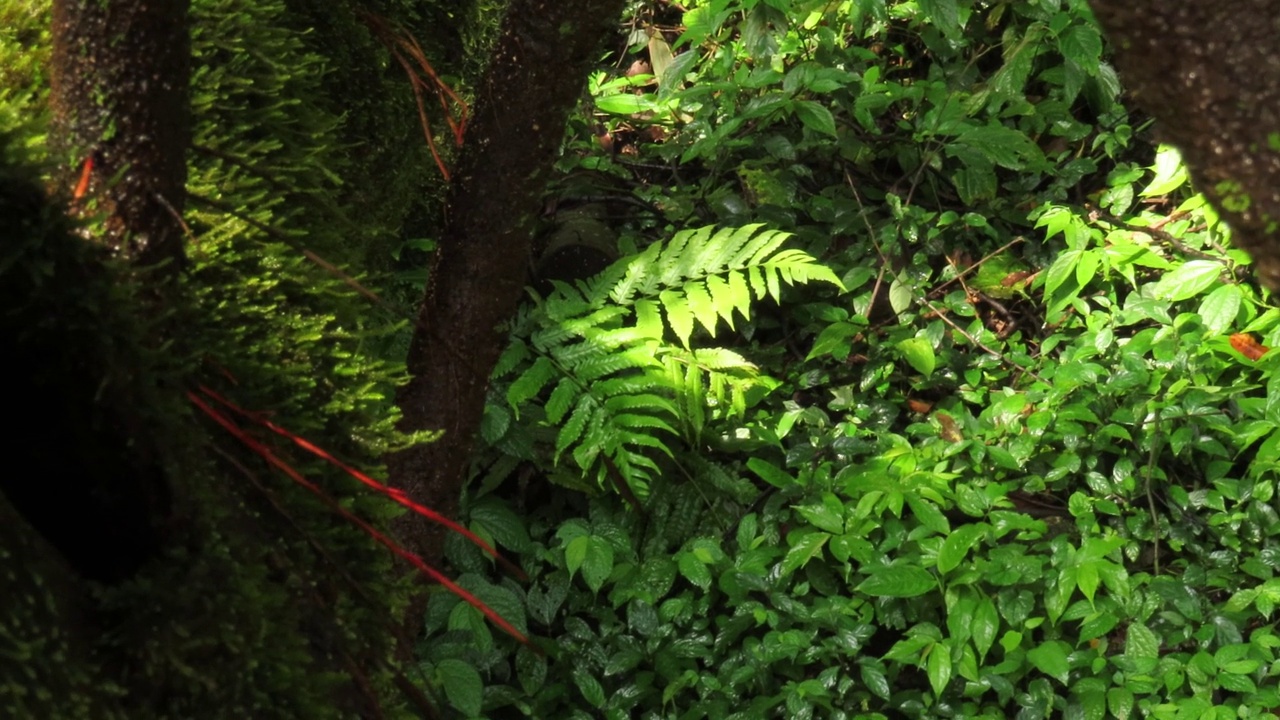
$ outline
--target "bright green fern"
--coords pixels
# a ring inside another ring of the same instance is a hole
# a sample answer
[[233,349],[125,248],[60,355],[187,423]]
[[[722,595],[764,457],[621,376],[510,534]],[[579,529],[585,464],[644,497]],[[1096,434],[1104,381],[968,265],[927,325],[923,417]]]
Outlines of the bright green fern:
[[[759,224],[720,230],[711,227],[679,232],[668,242],[654,244],[641,253],[620,260],[595,277],[572,286],[558,282],[552,294],[518,319],[510,344],[493,372],[496,383],[509,382],[504,393],[512,414],[554,430],[554,463],[570,456],[583,476],[607,485],[624,482],[643,495],[658,467],[658,455],[674,456],[671,442],[678,437],[696,448],[703,430],[710,421],[743,415],[749,390],[773,385],[743,356],[725,348],[693,348],[696,327],[714,338],[722,320],[733,329],[736,314],[748,319],[752,301],[768,296],[781,301],[781,286],[816,280],[842,286],[834,273],[803,251],[781,248],[790,234],[764,229]],[[501,448],[513,425],[506,409],[491,404],[485,426],[485,439]]]

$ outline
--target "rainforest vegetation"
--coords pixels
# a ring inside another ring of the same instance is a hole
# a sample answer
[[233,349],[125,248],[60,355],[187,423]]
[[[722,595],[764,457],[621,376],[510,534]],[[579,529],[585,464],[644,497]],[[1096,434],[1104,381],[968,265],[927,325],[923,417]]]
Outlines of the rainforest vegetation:
[[1268,289],[1280,280],[1280,81],[1274,1],[1197,4],[1068,0],[166,0],[7,0],[0,5],[0,340],[11,369],[0,521],[0,718],[486,718],[696,720],[775,718],[1275,718],[1280,710],[1280,497],[1280,383],[1275,382],[1280,311]]

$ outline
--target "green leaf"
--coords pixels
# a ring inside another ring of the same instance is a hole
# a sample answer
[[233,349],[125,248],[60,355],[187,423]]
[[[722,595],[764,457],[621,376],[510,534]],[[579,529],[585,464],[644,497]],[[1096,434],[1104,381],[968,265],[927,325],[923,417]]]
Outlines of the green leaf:
[[793,110],[805,127],[816,132],[833,137],[837,137],[835,120],[830,110],[818,102],[805,100],[794,101]]
[[1184,184],[1188,181],[1188,174],[1179,152],[1175,147],[1168,145],[1160,145],[1157,153],[1155,163],[1152,168],[1155,172],[1155,176],[1151,182],[1141,193],[1143,197],[1166,195]]
[[646,94],[638,95],[626,93],[594,98],[594,105],[601,111],[613,114],[628,115],[654,111],[656,108],[652,94]]
[[998,611],[993,601],[989,598],[983,598],[976,606],[972,623],[971,632],[975,648],[980,658],[985,658],[988,651],[992,646],[1000,625]]
[[905,495],[905,499],[913,514],[921,523],[924,527],[939,534],[945,535],[951,532],[950,523],[940,509],[931,501],[913,493]]
[[573,680],[584,698],[592,707],[599,708],[604,706],[606,698],[603,686],[591,673],[580,667],[575,667],[572,673]]
[[891,691],[886,674],[879,668],[867,663],[860,663],[860,676],[867,688],[876,696],[886,700],[890,698]]
[[922,595],[938,587],[936,578],[928,571],[918,566],[905,564],[871,569],[869,577],[861,582],[855,590],[876,597],[914,597]]
[[783,490],[794,488],[798,481],[790,474],[769,462],[758,457],[752,457],[747,460],[747,467],[761,478],[773,486]]
[[950,680],[952,672],[952,665],[951,648],[946,641],[936,643],[930,650],[927,662],[927,674],[935,696],[940,697]]
[[1219,287],[1204,298],[1198,311],[1206,327],[1210,333],[1217,335],[1224,333],[1233,326],[1238,315],[1243,299],[1243,292],[1238,285],[1231,284]]
[[1154,286],[1152,291],[1155,298],[1173,301],[1184,300],[1195,296],[1206,290],[1219,280],[1223,269],[1221,262],[1205,260],[1193,260],[1185,263],[1162,277]]
[[520,645],[516,653],[515,663],[517,675],[522,689],[531,696],[543,688],[547,675],[547,661],[546,656],[535,652],[525,645]]
[[436,664],[435,671],[439,686],[443,688],[446,697],[450,704],[467,717],[475,717],[481,714],[483,696],[483,683],[479,672],[469,664],[461,660],[453,659],[443,659]]
[[1123,687],[1112,687],[1107,692],[1107,704],[1109,712],[1119,720],[1127,720],[1131,716],[1134,704],[1134,696],[1133,692]]
[[548,383],[556,372],[555,368],[550,359],[545,356],[540,356],[529,369],[524,372],[508,389],[507,396],[508,402],[518,417],[521,405],[539,394],[544,386]]
[[939,551],[937,563],[939,572],[946,573],[959,566],[973,546],[984,537],[990,526],[985,523],[976,523],[960,526],[948,535]]
[[1155,633],[1143,625],[1132,623],[1127,627],[1127,636],[1124,657],[1133,662],[1140,672],[1148,672],[1154,668],[1158,662],[1160,642]]
[[597,536],[590,536],[588,542],[588,549],[582,560],[581,566],[582,576],[593,592],[598,592],[612,572],[614,565],[614,553],[612,545],[605,539]]
[[569,570],[570,578],[582,567],[590,550],[591,544],[591,540],[589,535],[582,535],[572,539],[565,547],[565,556],[566,568]]
[[712,579],[711,574],[706,565],[695,556],[694,552],[684,552],[678,555],[677,561],[680,574],[693,584],[703,590],[707,590],[710,586]]
[[1103,48],[1101,37],[1095,26],[1091,23],[1073,25],[1068,28],[1059,36],[1058,41],[1059,48],[1064,57],[1075,62],[1090,75],[1096,74]]
[[812,524],[822,530],[832,534],[842,534],[844,530],[844,506],[834,494],[828,493],[824,495],[822,503],[817,503],[795,507],[796,511]]
[[685,348],[689,348],[689,339],[693,330],[694,316],[687,302],[684,294],[669,290],[665,290],[660,293],[659,297],[667,316],[668,323]]
[[960,37],[961,29],[959,18],[959,13],[956,0],[920,0],[920,6],[925,18],[938,28],[943,34],[950,38]]
[[805,566],[812,558],[820,554],[823,547],[831,536],[828,532],[800,531],[792,542],[789,550],[781,565],[781,572],[785,575]]
[[932,344],[925,338],[910,338],[897,343],[897,347],[905,359],[914,369],[922,374],[927,378],[931,376],[936,364],[936,358]]
[[520,553],[526,552],[530,549],[531,541],[525,521],[508,506],[500,502],[485,499],[477,502],[470,510],[471,523],[480,523],[499,544],[513,551]]
[[1060,641],[1048,641],[1029,651],[1026,656],[1038,670],[1056,679],[1064,685],[1068,684],[1070,667],[1068,657],[1072,649],[1067,643]]

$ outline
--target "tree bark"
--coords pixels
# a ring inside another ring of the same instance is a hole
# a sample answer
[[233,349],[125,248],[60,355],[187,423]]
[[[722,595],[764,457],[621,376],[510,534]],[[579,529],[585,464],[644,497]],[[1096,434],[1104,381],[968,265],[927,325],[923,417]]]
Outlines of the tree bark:
[[[190,78],[189,0],[55,0],[53,4],[53,53],[50,77],[53,125],[50,137],[55,159],[68,164],[59,182],[60,188],[95,194],[105,205],[107,242],[145,267],[170,260],[169,273],[176,271],[184,260],[183,235],[178,216],[185,201],[186,154],[190,141],[188,90]],[[81,188],[82,176],[90,182]]]
[[[442,438],[392,455],[388,460],[389,481],[448,516],[455,515],[485,402],[489,376],[506,341],[503,326],[516,312],[527,276],[532,231],[563,136],[567,118],[581,95],[584,79],[605,36],[611,31],[622,11],[623,0],[593,0],[584,4],[545,0],[511,0],[487,71],[479,86],[472,125],[468,128],[446,206],[446,218],[428,288],[419,310],[407,363],[412,378],[399,395],[403,431],[444,430]],[[405,542],[431,562],[441,558],[443,531],[415,516],[407,516],[400,529]]]
[[1158,0],[1091,0],[1096,17],[1114,45],[1118,68],[1136,106],[1155,117],[1161,138],[1179,148],[1195,182],[1232,227],[1234,243],[1252,254],[1262,280],[1273,289],[1280,289],[1280,0],[1224,0],[1220,2],[1162,2]]

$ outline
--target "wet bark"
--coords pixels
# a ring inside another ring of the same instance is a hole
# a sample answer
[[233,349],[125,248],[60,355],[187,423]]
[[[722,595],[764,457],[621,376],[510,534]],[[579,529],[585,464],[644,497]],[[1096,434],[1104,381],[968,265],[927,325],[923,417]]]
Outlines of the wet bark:
[[1274,289],[1280,289],[1280,0],[1225,0],[1221,2],[1161,2],[1157,0],[1090,0],[1096,16],[1113,45],[1120,74],[1137,107],[1155,117],[1161,139],[1179,147],[1195,182],[1231,226],[1235,243],[1253,255],[1261,280]]
[[53,7],[53,53],[50,77],[53,124],[50,136],[54,159],[65,164],[58,189],[99,198],[106,213],[106,241],[145,267],[170,260],[169,273],[178,270],[184,257],[182,228],[177,218],[185,201],[186,152],[190,144],[188,89],[190,80],[189,0],[55,0]]
[[[623,6],[622,0],[593,0],[581,4],[550,0],[512,0],[489,66],[480,84],[472,123],[468,129],[447,202],[446,219],[430,283],[418,314],[408,359],[412,379],[397,398],[403,413],[403,431],[444,430],[443,438],[391,456],[388,460],[390,481],[448,516],[455,515],[484,406],[489,375],[506,341],[502,325],[512,317],[521,298],[530,260],[531,234],[563,135],[567,117],[582,94],[584,80],[603,40],[616,23]],[[431,561],[441,557],[443,532],[415,516],[408,516],[399,530],[407,544]]]

